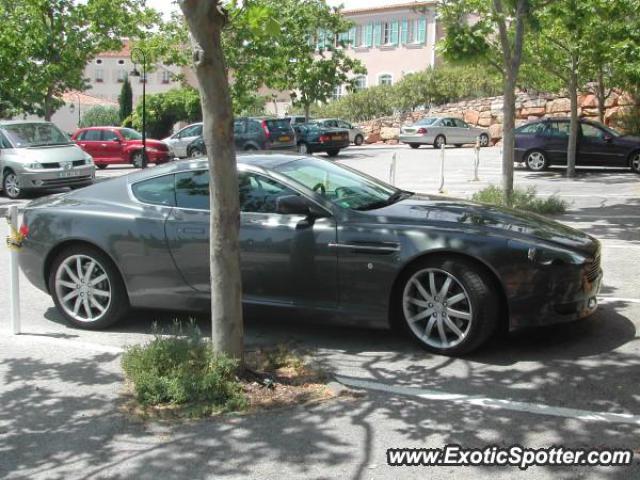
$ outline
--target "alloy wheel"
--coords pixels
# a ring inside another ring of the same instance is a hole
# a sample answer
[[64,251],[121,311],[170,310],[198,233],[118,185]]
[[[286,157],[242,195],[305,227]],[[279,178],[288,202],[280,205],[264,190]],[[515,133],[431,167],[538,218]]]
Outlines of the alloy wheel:
[[356,146],[360,146],[362,145],[364,140],[362,135],[357,135],[354,142]]
[[408,281],[403,292],[402,303],[405,321],[419,340],[431,347],[445,350],[457,346],[467,338],[473,322],[473,312],[470,297],[460,281],[453,274],[437,268],[428,268],[416,272]]
[[202,152],[197,148],[195,148],[191,151],[191,155],[189,155],[193,158],[198,158],[203,156]]
[[19,198],[21,191],[20,184],[18,176],[15,173],[11,172],[5,176],[4,181],[3,189],[8,197],[14,199]]
[[640,173],[640,152],[639,152],[635,154],[634,155],[631,162],[631,164],[632,170],[637,173]]
[[530,153],[527,158],[527,165],[531,170],[538,171],[543,170],[546,166],[546,159],[544,155],[540,152],[535,151]]
[[484,134],[481,134],[479,138],[479,142],[481,147],[487,147],[489,144],[489,139],[488,135]]
[[136,168],[142,168],[143,166],[143,156],[142,152],[138,152],[133,155],[132,160],[133,166]]
[[104,267],[95,259],[86,255],[72,255],[63,260],[56,271],[55,282],[55,292],[65,313],[78,322],[87,323],[99,321],[103,317],[110,307],[112,295],[112,289],[109,277]]

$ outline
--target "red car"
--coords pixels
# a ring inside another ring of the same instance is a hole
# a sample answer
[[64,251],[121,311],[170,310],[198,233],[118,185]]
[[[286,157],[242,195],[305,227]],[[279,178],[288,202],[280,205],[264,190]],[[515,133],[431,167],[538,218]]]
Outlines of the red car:
[[[76,130],[72,138],[82,149],[92,156],[97,167],[103,169],[112,164],[132,164],[138,168],[142,166],[142,135],[134,129],[114,127],[92,127]],[[147,139],[146,144],[148,163],[160,164],[167,162],[171,159],[168,146],[162,141]]]

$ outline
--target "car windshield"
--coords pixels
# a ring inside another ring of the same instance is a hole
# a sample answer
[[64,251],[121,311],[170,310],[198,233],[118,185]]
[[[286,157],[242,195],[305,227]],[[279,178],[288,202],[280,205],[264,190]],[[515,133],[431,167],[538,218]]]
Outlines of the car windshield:
[[431,125],[434,123],[438,120],[440,120],[437,118],[425,118],[415,123],[415,125]]
[[305,158],[284,164],[276,168],[277,172],[318,193],[340,207],[358,210],[370,210],[385,207],[411,194],[369,177],[329,161]]
[[59,130],[55,125],[48,123],[23,123],[21,124],[6,125],[4,129],[7,136],[13,145],[17,148],[63,145],[68,145],[72,143],[69,137]]
[[124,129],[120,129],[120,132],[125,139],[128,140],[140,140],[142,139],[142,135],[138,132],[132,129],[126,128],[122,128]]

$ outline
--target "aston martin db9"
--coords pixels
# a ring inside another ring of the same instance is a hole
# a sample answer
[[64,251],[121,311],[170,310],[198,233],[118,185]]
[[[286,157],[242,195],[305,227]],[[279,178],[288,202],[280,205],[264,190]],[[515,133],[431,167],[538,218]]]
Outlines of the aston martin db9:
[[[593,313],[602,277],[599,241],[585,234],[536,215],[401,190],[351,169],[326,160],[287,154],[255,154],[238,157],[241,216],[241,256],[243,300],[247,305],[296,309],[302,319],[307,312],[366,326],[401,326],[427,350],[448,355],[464,354],[481,345],[499,327],[515,328],[578,320]],[[209,171],[205,160],[185,160],[106,181],[81,190],[33,201],[26,209],[21,231],[27,235],[20,256],[21,267],[31,282],[51,296],[62,315],[74,327],[102,329],[122,319],[130,307],[205,312],[209,307]]]

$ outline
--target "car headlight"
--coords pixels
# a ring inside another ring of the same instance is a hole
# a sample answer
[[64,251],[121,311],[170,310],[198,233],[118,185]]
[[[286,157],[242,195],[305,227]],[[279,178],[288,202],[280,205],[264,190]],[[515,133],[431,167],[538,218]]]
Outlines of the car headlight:
[[35,169],[33,170],[41,169],[43,168],[42,164],[38,162],[34,162],[34,163],[27,164],[26,168],[27,167],[29,169]]
[[94,165],[94,161],[92,157],[90,155],[86,155],[84,160],[86,165]]
[[587,256],[581,254],[564,248],[557,248],[546,245],[532,245],[512,240],[508,242],[511,247],[523,250],[526,254],[528,259],[533,263],[544,266],[563,265],[561,264],[581,265],[587,262]]

